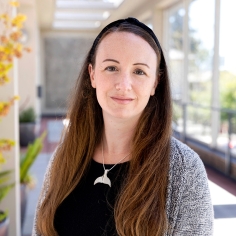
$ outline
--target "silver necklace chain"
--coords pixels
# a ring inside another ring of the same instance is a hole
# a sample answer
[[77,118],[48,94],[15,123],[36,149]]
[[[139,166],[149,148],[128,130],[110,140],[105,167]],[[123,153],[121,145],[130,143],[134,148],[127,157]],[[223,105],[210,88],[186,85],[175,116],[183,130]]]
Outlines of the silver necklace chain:
[[96,179],[94,182],[94,185],[98,183],[101,183],[109,185],[111,188],[111,182],[107,175],[107,173],[111,170],[118,164],[127,157],[131,154],[132,153],[130,153],[124,157],[118,162],[115,164],[109,169],[105,169],[104,158],[103,143],[102,141],[102,152],[103,164],[104,174]]
[[[123,160],[130,155],[130,153],[124,157],[115,164],[109,169],[106,171],[109,172],[111,170],[118,164]],[[105,168],[104,161],[104,157],[103,144],[102,145],[102,152],[103,164],[104,172],[106,169]]]

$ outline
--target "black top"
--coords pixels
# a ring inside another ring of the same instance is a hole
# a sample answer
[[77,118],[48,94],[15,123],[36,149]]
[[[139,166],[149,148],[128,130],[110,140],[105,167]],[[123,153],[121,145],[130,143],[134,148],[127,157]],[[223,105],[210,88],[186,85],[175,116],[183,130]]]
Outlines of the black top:
[[[117,164],[112,170],[108,172],[108,177],[111,181],[111,188],[109,185],[101,183],[94,184],[95,179],[96,179],[104,174],[103,165],[92,160],[91,165],[87,173],[76,187],[57,209],[54,221],[54,225],[56,230],[60,236],[109,236],[117,235],[116,233],[114,220],[113,209],[116,197],[121,186],[128,164],[128,162]],[[113,166],[106,164],[104,168],[109,169]]]

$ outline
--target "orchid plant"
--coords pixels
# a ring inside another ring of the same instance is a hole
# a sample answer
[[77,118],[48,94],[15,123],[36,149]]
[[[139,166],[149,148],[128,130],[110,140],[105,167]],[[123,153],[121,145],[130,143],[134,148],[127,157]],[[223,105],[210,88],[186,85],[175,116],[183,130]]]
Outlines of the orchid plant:
[[[23,25],[26,19],[25,15],[18,13],[13,16],[8,12],[16,12],[16,8],[20,6],[18,1],[11,1],[9,5],[9,9],[4,13],[0,15],[0,78],[0,86],[3,86],[11,81],[11,78],[9,77],[9,73],[13,67],[13,59],[22,57],[24,51],[30,52],[29,48],[23,46],[20,42],[22,35],[22,31]],[[0,171],[0,201],[6,196],[14,184],[7,183],[9,179],[11,171]],[[6,162],[5,153],[11,149],[15,144],[14,140],[0,138],[0,170],[2,165]],[[0,101],[0,120],[7,115],[9,111],[15,100],[19,99],[18,95],[10,98],[6,101]],[[6,211],[0,211],[0,222],[5,220],[7,213]]]

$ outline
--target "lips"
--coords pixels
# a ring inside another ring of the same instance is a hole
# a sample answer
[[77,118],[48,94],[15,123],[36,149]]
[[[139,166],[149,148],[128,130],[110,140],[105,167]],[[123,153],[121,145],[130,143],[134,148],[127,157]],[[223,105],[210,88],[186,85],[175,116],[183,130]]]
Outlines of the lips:
[[133,98],[122,97],[116,96],[112,96],[111,99],[117,103],[122,104],[128,104],[134,100]]

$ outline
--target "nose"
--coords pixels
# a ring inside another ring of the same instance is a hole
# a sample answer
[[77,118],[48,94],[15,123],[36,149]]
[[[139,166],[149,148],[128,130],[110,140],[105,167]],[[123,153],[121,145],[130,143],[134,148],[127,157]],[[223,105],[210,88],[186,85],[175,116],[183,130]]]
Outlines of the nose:
[[115,86],[116,90],[124,91],[128,91],[132,90],[132,84],[130,75],[127,73],[123,73],[123,74],[118,77],[120,78],[118,78]]

